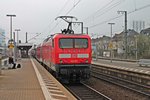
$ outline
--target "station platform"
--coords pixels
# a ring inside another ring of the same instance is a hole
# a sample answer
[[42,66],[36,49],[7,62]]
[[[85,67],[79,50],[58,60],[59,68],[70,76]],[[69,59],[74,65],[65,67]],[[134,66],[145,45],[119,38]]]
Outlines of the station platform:
[[41,88],[35,73],[34,68],[33,68],[31,63],[29,59],[25,59],[21,61],[21,63],[22,67],[20,68],[14,69],[2,70],[2,74],[0,76],[0,100],[44,100],[44,96],[42,92]]
[[150,67],[148,66],[139,66],[138,62],[133,62],[119,61],[115,61],[117,60],[113,61],[112,59],[112,63],[110,60],[99,59],[95,60],[96,59],[92,60],[92,64],[100,65],[105,66],[111,67],[119,69],[131,71],[136,72],[142,73],[150,75]]
[[[76,100],[72,94],[71,95],[66,89],[64,94],[62,91],[59,90],[63,90],[61,86],[61,88],[56,86],[58,85],[53,81],[52,80],[50,75],[47,71],[47,74],[44,73],[43,70],[46,70],[34,59],[22,59],[19,63],[21,64],[21,68],[11,69],[6,69],[2,70],[2,74],[0,76],[0,100]],[[40,74],[40,71],[41,71],[45,78],[43,79],[42,77],[39,81]],[[44,81],[43,81],[44,79],[47,83],[47,87],[46,88]],[[37,74],[37,69],[39,72],[39,74]],[[41,70],[38,69],[42,69],[42,72]],[[46,77],[47,79],[47,80],[45,79]],[[55,85],[54,86],[54,87],[51,86]],[[59,86],[61,85],[60,83]],[[49,90],[46,89],[48,88]],[[66,94],[68,95],[63,95]]]

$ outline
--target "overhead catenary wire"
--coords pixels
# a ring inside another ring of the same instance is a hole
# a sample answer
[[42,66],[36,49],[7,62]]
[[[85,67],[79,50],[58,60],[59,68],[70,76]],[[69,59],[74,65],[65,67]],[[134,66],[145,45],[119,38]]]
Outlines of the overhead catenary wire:
[[80,0],[75,4],[74,5],[65,15],[68,15],[78,4],[82,1]]
[[[122,0],[114,4],[112,5],[109,4],[111,4],[112,2],[116,0],[112,0],[111,2],[107,3],[104,7],[104,8],[102,8],[96,11],[95,13],[97,13],[103,9],[106,8],[106,6],[110,6],[109,5],[111,6],[109,7],[113,6],[114,7],[113,5],[114,5],[117,6],[115,4],[120,3]],[[78,4],[82,1],[80,0],[78,2],[74,4],[74,6],[64,15],[68,15]],[[49,32],[50,33],[59,25],[60,21],[58,22],[54,25],[54,28],[53,26]],[[123,1],[124,1],[125,0],[123,0]],[[106,10],[107,10],[108,9],[106,9]],[[53,22],[54,22],[54,21],[53,20]]]
[[100,14],[95,17],[96,18],[97,18],[105,14],[106,13],[107,13],[112,9],[116,7],[122,3],[124,1],[120,1],[118,2],[117,2],[109,7],[104,11]]
[[[64,15],[68,15],[78,4],[82,1],[80,0],[78,2],[74,4],[74,6]],[[60,20],[58,24],[57,22],[54,27],[49,31],[50,33],[58,26],[60,22]]]
[[[111,11],[109,10],[117,6],[123,1],[124,1],[126,0],[121,0],[117,2],[112,4],[111,2],[115,1],[113,0],[110,2],[106,4],[109,4],[106,9],[105,12],[100,12],[102,8],[96,11],[95,13],[98,15],[94,17],[96,18],[100,18],[98,17],[104,14],[108,12],[106,11]],[[117,16],[113,18],[108,19],[99,23],[97,23],[93,25],[89,26],[89,28],[94,28],[95,27],[103,24],[116,19],[124,15],[119,15],[121,16]],[[68,14],[82,1],[80,0],[78,0],[75,4],[75,1],[73,7],[71,7],[71,9],[67,10],[69,11],[65,13]],[[59,23],[58,21],[54,26],[54,27],[51,28],[49,32],[51,32],[58,27]],[[139,8],[136,8],[136,6],[134,11],[131,11],[132,13],[136,11],[140,11],[139,10]],[[61,9],[59,13],[60,13],[65,9]],[[141,7],[140,9],[144,9],[145,7],[146,9],[145,5],[144,8]],[[67,2],[64,4],[69,4]],[[131,13],[129,12],[128,12],[129,15]],[[54,19],[53,22],[55,22]],[[52,22],[51,25],[53,24]],[[63,7],[65,7],[64,5]]]
[[[119,15],[119,16],[112,18],[109,19],[101,22],[94,25],[89,26],[89,28],[93,28],[99,26],[108,22],[116,19],[121,17],[122,16],[124,15]],[[142,7],[136,9],[132,11],[128,12],[128,14],[131,14],[137,11],[144,9],[148,7],[150,7],[150,4],[149,4],[147,5],[146,5]]]
[[136,9],[136,0],[133,0],[135,9]]
[[[63,6],[58,13],[58,14],[55,15],[58,16],[59,16],[63,10],[64,10],[66,6],[69,2],[71,0],[67,0]],[[55,21],[56,20],[52,20],[49,24],[44,30],[44,31],[40,32],[42,33],[54,23]],[[53,28],[52,27],[52,29],[53,29]]]
[[4,38],[11,39],[7,37],[1,33],[0,34],[2,37],[3,35],[3,39]]
[[30,40],[34,39],[40,35],[42,34],[40,33],[36,35],[28,40],[26,41],[32,41]]
[[[81,1],[81,0],[78,1],[78,2],[74,4],[74,5],[65,15],[69,14]],[[67,0],[67,1],[59,12],[56,16],[59,16],[61,12],[65,9],[66,5],[68,4],[70,0]],[[61,21],[57,22],[54,26],[55,27],[52,27],[48,33],[50,33],[58,26]],[[54,23],[55,21],[54,19],[50,24],[49,26],[48,24],[48,27]],[[46,29],[45,28],[45,30],[46,30]],[[42,31],[42,33],[43,33],[43,32]],[[48,34],[48,36],[49,36],[49,35]]]
[[[58,14],[55,15],[57,16],[64,10],[66,6],[69,2],[71,0],[67,0],[58,13]],[[41,34],[40,34],[37,36],[36,37],[40,36],[42,33],[45,33],[45,32],[55,21],[56,20],[52,20],[49,24],[41,33]],[[35,38],[34,36],[32,39],[31,37],[31,40]],[[54,26],[53,28],[50,30],[53,30]],[[28,41],[30,41],[29,39]],[[55,26],[56,26],[56,25],[55,24]]]
[[[121,3],[124,2],[125,0],[121,0],[115,3],[113,3],[116,0],[113,0],[107,3],[106,5],[105,5],[87,18],[88,18],[84,19],[85,22],[87,22],[89,18],[90,19],[90,17],[92,18],[93,16],[96,20],[98,18],[101,16],[107,13],[112,9],[118,6],[118,5],[120,5]],[[113,4],[112,4],[113,3]],[[87,21],[86,21],[87,20]]]
[[97,14],[97,13],[101,11],[109,5],[114,1],[116,0],[112,0],[105,5],[92,14],[83,20],[85,21],[91,17],[92,17]]

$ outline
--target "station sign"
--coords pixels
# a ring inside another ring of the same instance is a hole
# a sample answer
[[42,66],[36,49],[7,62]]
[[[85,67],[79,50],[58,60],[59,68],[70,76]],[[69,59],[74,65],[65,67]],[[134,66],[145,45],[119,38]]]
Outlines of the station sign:
[[13,47],[14,49],[14,44],[12,43],[11,42],[8,46],[8,48],[12,49]]
[[109,48],[113,49],[111,48],[113,48],[113,43],[111,41],[109,44]]

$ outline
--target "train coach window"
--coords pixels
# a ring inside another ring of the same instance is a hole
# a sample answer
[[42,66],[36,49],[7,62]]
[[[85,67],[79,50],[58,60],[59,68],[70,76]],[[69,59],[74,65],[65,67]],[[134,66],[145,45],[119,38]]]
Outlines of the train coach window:
[[73,48],[73,39],[60,39],[59,42],[59,47],[62,48]]

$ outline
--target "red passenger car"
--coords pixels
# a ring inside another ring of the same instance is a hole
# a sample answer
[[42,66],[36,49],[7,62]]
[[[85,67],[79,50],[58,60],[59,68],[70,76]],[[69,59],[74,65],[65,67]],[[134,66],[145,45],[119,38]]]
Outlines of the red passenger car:
[[41,46],[42,47],[37,47],[37,55],[38,59],[42,58],[42,63],[47,66],[48,69],[52,69],[55,73],[58,78],[63,79],[74,79],[79,80],[84,79],[88,79],[90,75],[91,54],[91,40],[89,36],[88,35],[78,34],[66,34],[58,33],[60,34],[56,34],[44,40],[44,41]]
[[39,44],[36,49],[36,56],[35,56],[38,61],[42,62],[42,53],[41,55],[42,50],[42,46],[43,45]]

